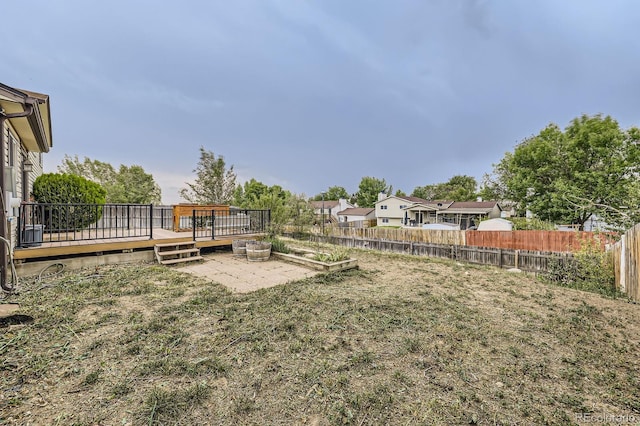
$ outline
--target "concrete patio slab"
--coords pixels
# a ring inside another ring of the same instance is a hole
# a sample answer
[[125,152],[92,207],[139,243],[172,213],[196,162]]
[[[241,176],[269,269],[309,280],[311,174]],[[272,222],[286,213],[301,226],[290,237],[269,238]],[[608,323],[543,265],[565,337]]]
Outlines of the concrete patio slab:
[[277,260],[272,257],[268,262],[249,262],[246,257],[236,256],[230,253],[212,253],[204,256],[204,262],[191,264],[176,268],[176,270],[212,280],[223,285],[237,293],[245,293],[255,291],[262,288],[267,288],[316,275],[320,272],[297,265]]

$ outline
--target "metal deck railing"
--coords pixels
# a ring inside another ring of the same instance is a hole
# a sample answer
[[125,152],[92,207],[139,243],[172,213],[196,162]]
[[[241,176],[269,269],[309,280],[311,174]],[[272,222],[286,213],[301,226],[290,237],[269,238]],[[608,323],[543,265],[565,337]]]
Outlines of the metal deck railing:
[[[214,239],[217,237],[231,235],[253,234],[266,232],[270,223],[270,210],[231,209],[227,212],[217,212],[213,210],[205,210],[193,209],[192,215],[189,219],[192,225],[191,228],[194,240],[198,238],[209,238]],[[187,228],[190,226],[180,223],[181,228]],[[187,218],[182,216],[181,221]]]
[[[173,208],[169,206],[155,206],[151,204],[68,204],[40,203],[25,203],[20,206],[18,222],[18,247],[29,247],[46,242],[80,241],[139,237],[147,237],[153,240],[153,231],[159,229],[174,230]],[[192,231],[193,238],[213,238],[224,236],[266,232],[270,219],[270,210],[229,209],[225,213],[194,209],[191,216],[179,218],[181,230],[187,229]]]

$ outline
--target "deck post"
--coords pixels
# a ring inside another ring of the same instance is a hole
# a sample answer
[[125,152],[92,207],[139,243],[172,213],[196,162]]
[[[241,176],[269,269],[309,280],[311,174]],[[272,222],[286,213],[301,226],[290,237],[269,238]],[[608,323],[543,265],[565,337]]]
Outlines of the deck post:
[[215,211],[213,208],[211,211],[211,217],[212,235],[212,240],[216,239],[215,238]]
[[23,220],[24,222],[23,215],[25,214],[26,210],[22,204],[20,207],[20,211],[17,222],[17,246],[15,247],[22,247],[23,232]]
[[193,241],[196,241],[196,211],[194,208],[192,211],[192,231]]
[[150,239],[153,239],[153,217],[154,219],[153,210],[153,204],[152,202],[149,206],[149,231]]

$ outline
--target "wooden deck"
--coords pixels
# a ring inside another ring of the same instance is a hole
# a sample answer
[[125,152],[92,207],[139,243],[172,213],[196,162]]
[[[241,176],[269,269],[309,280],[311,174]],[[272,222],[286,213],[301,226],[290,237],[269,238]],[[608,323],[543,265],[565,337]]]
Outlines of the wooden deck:
[[[24,262],[69,256],[125,252],[141,250],[152,250],[156,244],[193,241],[193,236],[191,232],[174,232],[162,229],[154,229],[152,240],[148,236],[138,237],[108,238],[88,240],[43,242],[40,246],[25,248],[15,248],[13,256],[15,261]],[[265,237],[264,233],[252,234],[226,235],[214,238],[196,238],[196,247],[201,248],[221,246],[231,246],[233,240],[242,239],[253,239]]]

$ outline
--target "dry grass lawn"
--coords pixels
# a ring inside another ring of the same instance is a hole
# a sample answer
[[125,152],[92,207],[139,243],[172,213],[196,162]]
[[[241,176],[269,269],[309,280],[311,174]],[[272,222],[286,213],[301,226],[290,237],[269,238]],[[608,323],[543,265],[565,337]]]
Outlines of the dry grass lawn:
[[135,265],[71,272],[42,280],[23,283],[21,292],[9,300],[21,303],[22,319],[0,322],[0,424],[107,425],[306,424],[315,425],[442,424],[579,424],[583,413],[640,417],[640,306],[624,300],[542,284],[533,277],[494,269],[408,256],[354,251],[360,270],[318,276],[247,294],[233,294],[215,282],[215,277],[205,280],[156,265]]

